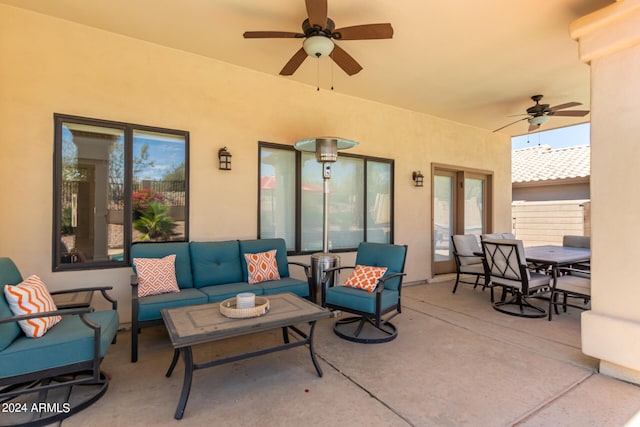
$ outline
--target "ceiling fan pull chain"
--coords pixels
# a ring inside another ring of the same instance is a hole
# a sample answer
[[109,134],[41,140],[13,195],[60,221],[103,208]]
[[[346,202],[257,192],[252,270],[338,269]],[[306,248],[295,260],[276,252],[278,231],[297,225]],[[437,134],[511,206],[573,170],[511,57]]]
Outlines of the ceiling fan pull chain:
[[332,60],[331,65],[331,91],[335,90],[334,89],[334,64]]
[[316,77],[317,83],[317,91],[321,90],[320,89],[319,86],[319,82],[320,64],[320,56],[318,55],[316,60],[317,64],[317,79]]

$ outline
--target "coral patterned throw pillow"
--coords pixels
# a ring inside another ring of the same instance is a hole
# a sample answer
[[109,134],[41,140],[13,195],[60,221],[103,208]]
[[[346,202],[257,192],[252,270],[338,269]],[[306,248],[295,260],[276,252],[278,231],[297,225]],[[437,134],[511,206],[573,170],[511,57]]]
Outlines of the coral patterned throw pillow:
[[245,254],[244,256],[247,264],[248,276],[248,280],[249,284],[254,284],[266,281],[275,280],[279,280],[280,277],[276,260],[276,249],[265,252],[250,254]]
[[[15,316],[47,312],[58,310],[52,298],[43,281],[37,275],[32,275],[16,286],[8,285],[4,286],[4,291],[6,299],[12,311]],[[22,320],[18,322],[27,337],[36,338],[43,336],[45,332],[61,320],[61,316],[60,315]]]
[[175,264],[176,255],[172,254],[162,258],[134,258],[133,261],[138,279],[138,297],[165,293],[180,292],[176,277]]
[[362,289],[372,293],[376,288],[377,283],[379,278],[383,276],[388,269],[385,267],[377,267],[357,265],[343,286],[347,286]]

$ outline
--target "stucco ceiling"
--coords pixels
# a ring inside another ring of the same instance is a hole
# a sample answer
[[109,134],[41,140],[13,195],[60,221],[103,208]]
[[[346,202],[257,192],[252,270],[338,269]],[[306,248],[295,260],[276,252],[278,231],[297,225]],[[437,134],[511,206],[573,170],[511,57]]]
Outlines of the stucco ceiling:
[[[590,94],[589,67],[578,59],[578,43],[569,36],[569,24],[581,16],[611,4],[613,0],[448,0],[436,1],[414,0],[328,0],[328,13],[338,27],[370,23],[391,22],[395,35],[389,40],[342,41],[338,43],[365,68],[350,78],[329,60],[308,58],[292,77],[281,77],[328,90],[333,85],[335,91],[491,130],[498,128],[519,118],[510,116],[523,113],[533,104],[529,97],[535,94],[545,94],[544,102],[553,105],[574,101],[584,104],[580,109],[589,109]],[[243,32],[249,30],[274,30],[298,32],[306,14],[304,0],[23,0],[0,0],[3,3],[178,49],[191,52],[276,76],[287,61],[302,46],[300,39],[243,39]],[[544,130],[589,121],[588,117],[553,117],[540,128]],[[526,133],[529,124],[523,121],[502,131],[514,135]]]

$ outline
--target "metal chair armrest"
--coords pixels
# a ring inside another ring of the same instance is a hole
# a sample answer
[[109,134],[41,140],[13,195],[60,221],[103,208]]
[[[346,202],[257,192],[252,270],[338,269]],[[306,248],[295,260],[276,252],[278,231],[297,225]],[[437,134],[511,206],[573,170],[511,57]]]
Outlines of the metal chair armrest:
[[[353,269],[356,267],[354,266],[338,266],[336,267],[331,267],[324,270],[324,274],[322,278],[321,282],[323,286],[326,285],[329,279],[329,274],[327,273],[338,272],[344,269]],[[330,285],[335,285],[335,283],[334,283]]]
[[50,292],[51,295],[61,295],[74,293],[87,292],[92,292],[99,291],[106,300],[111,303],[113,309],[116,310],[117,308],[117,300],[113,299],[107,292],[108,290],[112,290],[114,286],[92,286],[90,287],[78,288],[61,290]]
[[293,261],[288,261],[289,266],[290,265],[294,265],[298,266],[303,267],[305,275],[307,278],[307,279],[311,278],[310,265],[301,262]]
[[52,311],[38,313],[34,313],[25,315],[14,316],[6,318],[0,319],[0,324],[15,322],[37,318],[56,316],[84,314],[89,313],[94,311],[94,309],[90,307],[84,307],[82,308],[78,308],[64,309]]
[[[394,273],[387,276],[384,276],[379,279],[378,278],[378,282],[376,286],[375,292],[380,293],[384,290],[384,286],[387,280],[398,277],[406,276],[406,273]],[[400,283],[399,288],[400,288],[402,283]]]

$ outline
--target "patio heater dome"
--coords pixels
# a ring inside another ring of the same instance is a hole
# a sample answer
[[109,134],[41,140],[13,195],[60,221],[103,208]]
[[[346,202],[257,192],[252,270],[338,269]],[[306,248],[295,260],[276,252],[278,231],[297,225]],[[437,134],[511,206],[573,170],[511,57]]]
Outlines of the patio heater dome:
[[301,151],[312,152],[316,152],[316,160],[319,162],[333,162],[337,161],[338,150],[343,150],[351,148],[359,144],[357,142],[341,138],[331,137],[320,137],[318,138],[310,138],[297,141],[294,145],[295,149]]

